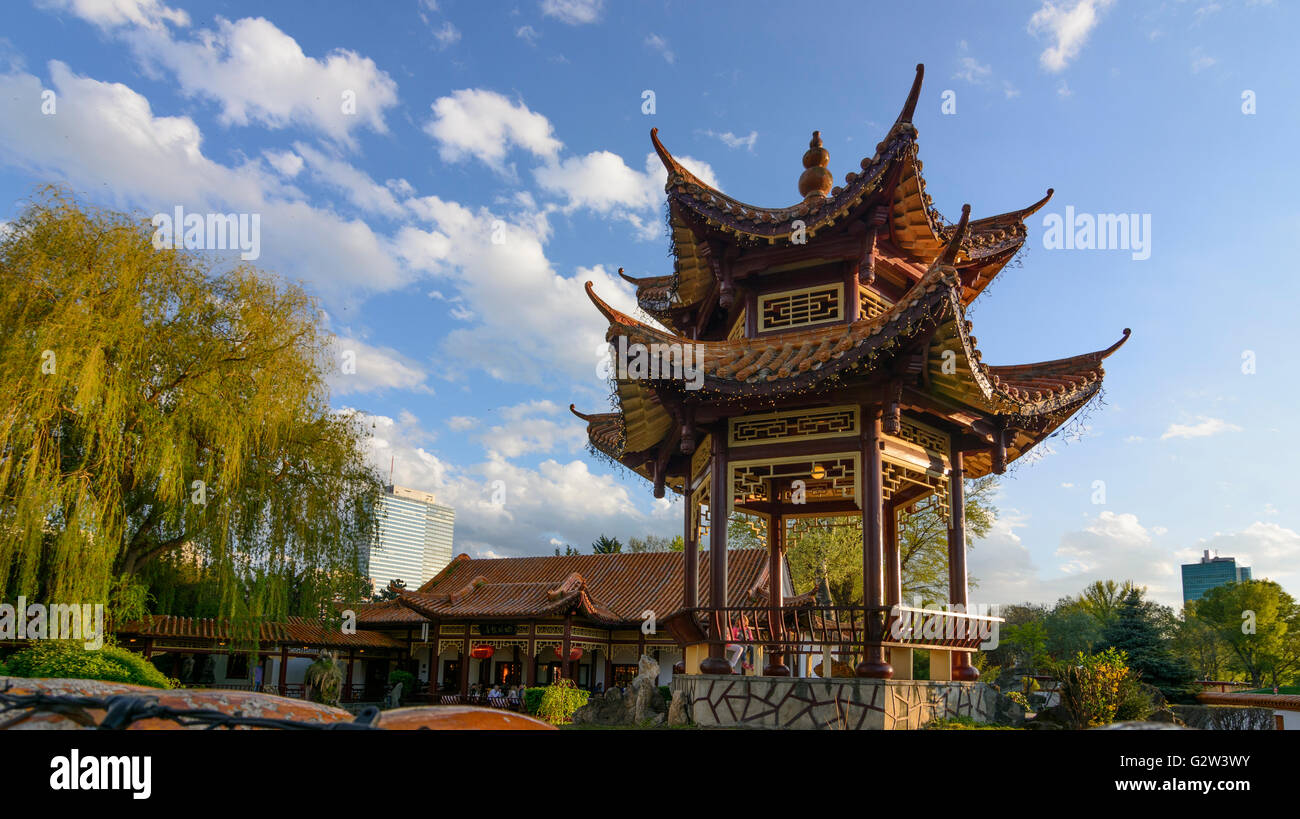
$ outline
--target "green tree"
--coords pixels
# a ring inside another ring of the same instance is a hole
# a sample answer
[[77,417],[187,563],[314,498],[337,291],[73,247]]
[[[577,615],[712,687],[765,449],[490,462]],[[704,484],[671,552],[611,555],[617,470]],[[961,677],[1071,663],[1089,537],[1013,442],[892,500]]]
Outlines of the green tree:
[[382,602],[392,600],[400,597],[401,593],[407,589],[406,583],[400,579],[395,578],[388,583],[384,590],[374,595],[372,599],[376,602]]
[[1173,655],[1171,642],[1163,632],[1160,607],[1142,599],[1142,591],[1133,588],[1122,599],[1110,623],[1101,634],[1100,645],[1121,651],[1126,655],[1129,668],[1139,673],[1143,681],[1158,688],[1167,699],[1182,699],[1187,697],[1195,673],[1187,661]]
[[666,537],[655,535],[648,535],[644,538],[632,537],[627,544],[626,551],[631,553],[680,551],[684,551],[684,540],[682,536],[678,535],[670,539]]
[[572,546],[566,544],[563,548],[563,553],[559,547],[556,547],[555,551],[555,555],[558,556],[564,555],[565,556],[582,554],[579,550]]
[[1230,650],[1233,663],[1250,678],[1252,686],[1260,687],[1264,676],[1280,668],[1282,673],[1292,666],[1288,660],[1289,646],[1288,633],[1299,626],[1295,600],[1275,582],[1266,580],[1250,580],[1238,583],[1228,583],[1209,590],[1202,599],[1187,605],[1188,614],[1207,626]]
[[1094,645],[1100,637],[1101,629],[1095,619],[1077,599],[1067,598],[1061,601],[1044,617],[1044,627],[1046,632],[1045,649],[1053,659],[1062,660],[1081,653],[1090,654],[1093,650]]
[[850,605],[861,597],[862,572],[862,538],[860,525],[847,524],[843,518],[798,519],[791,530],[786,553],[795,589],[817,590],[819,595],[829,597],[824,602],[833,605]]
[[[948,601],[948,519],[932,498],[915,506],[912,512],[899,515],[899,546],[904,601],[919,598],[931,605]],[[996,474],[965,482],[967,550],[973,549],[975,541],[989,534],[997,513],[992,501],[998,487]],[[977,578],[971,577],[967,581],[973,586],[977,585]]]
[[[1110,625],[1116,616],[1123,600],[1132,592],[1140,589],[1129,579],[1120,584],[1112,580],[1100,581],[1095,581],[1084,589],[1078,600],[1083,607],[1094,619],[1099,627],[1103,629]],[[1145,591],[1144,586],[1141,591]]]
[[608,537],[602,533],[592,544],[593,553],[598,554],[608,554],[617,553],[622,551],[622,544],[618,539]]
[[305,292],[245,265],[215,273],[198,253],[153,248],[151,224],[141,218],[85,207],[64,191],[48,190],[28,205],[0,241],[0,464],[0,584],[6,597],[109,602],[115,588],[139,607],[141,585],[156,599],[168,587],[179,562],[214,588],[222,613],[239,619],[289,613],[316,615],[331,608],[331,599],[358,591],[359,546],[370,541],[382,481],[364,461],[364,428],[354,417],[330,409],[326,383],[331,341]]

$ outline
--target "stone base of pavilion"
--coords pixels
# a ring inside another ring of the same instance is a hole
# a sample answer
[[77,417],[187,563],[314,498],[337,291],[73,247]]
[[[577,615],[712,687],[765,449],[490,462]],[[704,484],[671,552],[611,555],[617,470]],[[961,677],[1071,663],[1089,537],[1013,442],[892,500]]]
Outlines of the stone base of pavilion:
[[671,682],[672,690],[684,692],[693,722],[699,727],[740,727],[815,730],[919,730],[935,719],[966,717],[982,723],[993,722],[997,692],[986,683],[974,682],[907,680],[885,680],[849,677],[832,679],[695,674],[677,674]]

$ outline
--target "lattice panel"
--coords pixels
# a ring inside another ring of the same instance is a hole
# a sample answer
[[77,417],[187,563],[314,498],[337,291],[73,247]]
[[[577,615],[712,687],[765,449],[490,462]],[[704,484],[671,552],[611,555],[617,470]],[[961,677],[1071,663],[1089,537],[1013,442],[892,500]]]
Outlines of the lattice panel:
[[711,513],[710,504],[710,482],[705,480],[692,496],[692,518],[697,544],[708,544]]
[[711,436],[705,436],[702,440],[698,442],[694,453],[691,460],[691,469],[692,481],[700,476],[708,466],[710,460],[711,444]]
[[949,446],[949,440],[947,435],[922,426],[903,418],[898,438],[910,442],[946,459],[948,454]]
[[730,445],[743,446],[780,440],[809,439],[853,435],[858,432],[859,409],[855,406],[838,406],[834,407],[781,412],[735,418],[730,421]]
[[828,500],[857,500],[856,476],[857,472],[856,458],[851,455],[836,456],[829,455],[787,462],[737,463],[732,466],[732,485],[734,502],[742,504],[748,501],[767,501],[766,481],[775,480],[782,486],[776,495],[779,502],[793,502],[794,489],[784,484],[793,479],[804,480],[804,498],[807,503]]
[[898,492],[912,485],[919,486],[932,490],[934,500],[938,503],[940,513],[945,520],[950,520],[950,513],[948,479],[944,476],[915,470],[885,460],[882,479],[884,499],[889,500]]
[[835,283],[812,288],[761,295],[758,299],[758,331],[780,330],[838,321],[843,318],[843,283]]
[[873,318],[887,312],[893,305],[877,292],[866,287],[859,288],[860,318]]
[[736,340],[743,339],[746,333],[747,315],[747,310],[742,310],[738,319],[731,329],[726,340]]

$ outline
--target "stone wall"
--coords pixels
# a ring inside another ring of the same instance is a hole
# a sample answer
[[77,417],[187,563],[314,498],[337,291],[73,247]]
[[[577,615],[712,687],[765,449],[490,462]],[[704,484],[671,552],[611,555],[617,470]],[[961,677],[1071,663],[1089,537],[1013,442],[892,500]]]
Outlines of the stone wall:
[[1274,730],[1276,725],[1273,709],[1260,707],[1240,707],[1225,705],[1172,705],[1171,709],[1188,727],[1207,730]]
[[672,689],[685,693],[693,722],[699,726],[740,726],[762,728],[853,730],[877,730],[920,729],[933,719],[965,716],[980,722],[992,722],[997,694],[990,686],[982,683],[842,678],[825,679],[710,675],[674,675]]

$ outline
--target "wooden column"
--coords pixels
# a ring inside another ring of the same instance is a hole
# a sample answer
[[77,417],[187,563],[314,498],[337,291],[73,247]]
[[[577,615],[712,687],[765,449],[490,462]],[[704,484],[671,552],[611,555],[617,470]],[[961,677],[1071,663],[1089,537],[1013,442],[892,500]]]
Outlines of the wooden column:
[[[864,626],[877,616],[875,609],[884,604],[883,496],[882,427],[880,406],[864,406],[861,413],[863,428],[861,439],[862,521],[864,544]],[[883,648],[878,641],[868,641],[864,650],[864,658],[855,669],[857,676],[886,679],[892,677],[892,667],[885,661]]]
[[287,676],[288,646],[281,646],[280,663],[278,678],[279,696],[285,696],[285,689]]
[[570,662],[571,642],[572,620],[572,612],[565,615],[563,638],[561,656],[561,678],[570,679]]
[[[967,557],[964,514],[964,461],[962,452],[955,444],[950,447],[950,474],[949,491],[950,525],[948,533],[949,585],[950,603],[961,612],[968,613],[968,592]],[[953,652],[952,663],[952,679],[959,681],[976,681],[979,676],[978,670],[971,664],[969,652]]]
[[[772,510],[768,522],[768,573],[769,627],[774,639],[779,640],[782,634],[784,600],[783,595],[783,561],[785,528],[783,515],[775,511],[779,500],[779,494],[774,483],[768,482],[768,499]],[[790,676],[791,672],[784,662],[784,654],[780,643],[774,643],[770,648],[762,673],[766,676]]]
[[898,536],[897,509],[894,505],[886,503],[883,508],[883,545],[885,564],[885,587],[884,604],[892,607],[902,603],[901,569]]
[[[469,653],[469,642],[467,638],[462,641],[462,649],[460,653],[460,668],[459,693],[463,697],[468,695],[469,685],[469,668],[471,659]],[[467,632],[469,627],[467,623],[465,626]]]
[[701,672],[707,674],[730,674],[733,670],[725,658],[725,649],[727,618],[721,609],[727,607],[727,524],[730,490],[728,483],[728,462],[727,443],[728,423],[725,421],[714,426],[711,433],[710,542],[710,597],[711,617],[710,636],[717,641],[710,644],[708,657],[700,663]]
[[345,698],[350,702],[352,698],[353,676],[355,657],[355,650],[350,650],[348,655],[347,674],[347,680],[344,693]]
[[537,664],[535,638],[536,640],[536,627],[535,622],[530,621],[529,625],[528,652],[528,659],[525,670],[525,683],[527,687],[534,687],[536,684],[536,674]]
[[694,503],[692,497],[691,477],[689,473],[684,480],[685,519],[684,524],[684,546],[683,555],[685,563],[684,572],[684,594],[683,603],[685,608],[692,609],[698,607],[699,573],[699,549],[697,529],[693,524]]

